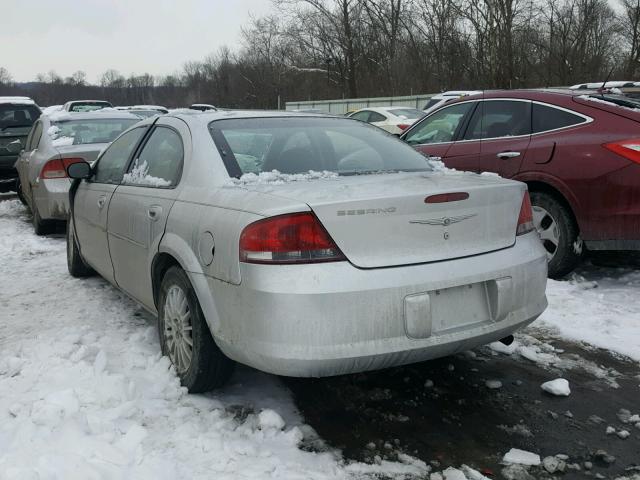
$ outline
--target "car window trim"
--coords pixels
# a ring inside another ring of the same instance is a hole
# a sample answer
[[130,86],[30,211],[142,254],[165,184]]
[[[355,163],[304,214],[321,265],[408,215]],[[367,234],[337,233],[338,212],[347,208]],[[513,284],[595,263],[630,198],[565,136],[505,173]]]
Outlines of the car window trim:
[[134,151],[134,153],[129,160],[123,174],[129,173],[134,162],[140,156],[154,132],[160,128],[166,128],[173,131],[178,137],[182,146],[182,154],[179,167],[179,175],[175,185],[165,186],[160,186],[124,183],[121,179],[119,186],[147,188],[151,188],[167,190],[175,189],[181,182],[184,167],[185,145],[179,132],[172,126],[163,124],[157,125],[156,123],[158,119],[151,124],[151,127],[148,132],[144,135],[142,141]]
[[96,169],[104,155],[115,141],[123,135],[127,133],[136,129],[146,129],[146,131],[141,137],[136,146],[133,150],[132,154],[125,164],[125,169],[124,167],[123,173],[128,170],[131,160],[138,150],[140,145],[144,141],[148,134],[151,126],[153,126],[153,123],[149,125],[133,126],[133,128],[127,130],[121,133],[114,141],[109,144],[109,147],[105,148],[101,155],[97,158],[92,168],[91,177],[86,179],[87,183],[96,183],[106,185],[121,185],[121,179],[119,183],[105,182],[97,182],[94,180]]
[[[556,109],[561,111],[581,117],[585,120],[584,122],[557,128],[534,133],[532,132],[531,136],[537,135],[544,134],[581,126],[587,125],[593,122],[594,120],[592,117],[570,109],[550,104],[540,101],[533,101],[532,99],[532,104],[536,104]],[[532,129],[533,127],[533,115],[532,117]],[[533,114],[533,107],[532,109],[532,116]]]
[[[592,117],[570,109],[541,101],[535,100],[506,97],[507,98],[491,98],[467,100],[444,106],[429,114],[423,121],[425,121],[430,117],[444,108],[465,103],[474,102],[495,101],[518,101],[534,103],[564,111],[584,118],[585,122],[577,124],[539,132],[523,135],[503,137],[494,137],[482,139],[482,141],[486,141],[509,138],[510,139],[517,139],[545,134],[571,128],[583,126],[593,122],[594,120]],[[425,144],[420,144],[412,145],[412,147],[445,145],[455,143],[464,143],[481,141],[481,139],[457,139],[447,142],[441,142]],[[413,125],[411,129],[416,128],[420,122]],[[410,129],[406,134],[407,136],[410,132]]]

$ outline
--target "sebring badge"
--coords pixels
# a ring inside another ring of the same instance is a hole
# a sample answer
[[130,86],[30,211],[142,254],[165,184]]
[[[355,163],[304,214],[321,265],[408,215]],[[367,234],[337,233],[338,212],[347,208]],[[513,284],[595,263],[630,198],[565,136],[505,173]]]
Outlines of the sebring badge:
[[408,223],[414,224],[435,225],[448,226],[452,224],[461,222],[467,219],[477,216],[477,214],[469,214],[457,216],[448,217],[444,217],[422,220],[412,220]]

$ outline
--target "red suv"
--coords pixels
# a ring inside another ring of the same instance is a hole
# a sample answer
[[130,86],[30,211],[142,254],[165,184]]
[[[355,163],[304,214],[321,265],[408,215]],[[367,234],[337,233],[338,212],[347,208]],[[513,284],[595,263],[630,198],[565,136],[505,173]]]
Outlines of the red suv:
[[450,103],[413,125],[400,137],[426,155],[440,157],[448,167],[476,172],[489,171],[527,183],[531,194],[535,224],[548,253],[550,278],[558,278],[573,270],[581,256],[584,244],[588,250],[640,250],[640,101],[620,95],[583,91],[545,90],[487,92]]

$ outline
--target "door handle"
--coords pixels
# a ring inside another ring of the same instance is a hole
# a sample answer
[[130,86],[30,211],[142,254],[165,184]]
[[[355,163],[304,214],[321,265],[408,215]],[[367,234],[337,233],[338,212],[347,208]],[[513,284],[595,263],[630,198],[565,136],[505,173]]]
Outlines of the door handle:
[[162,207],[158,206],[151,206],[147,211],[147,217],[153,221],[157,221],[159,219],[162,212]]
[[103,197],[99,197],[99,198],[97,201],[98,208],[101,209],[103,208],[106,202],[106,196],[101,196]]
[[506,159],[518,157],[522,154],[520,152],[510,151],[504,151],[506,152],[501,152],[497,154],[497,157],[501,159]]

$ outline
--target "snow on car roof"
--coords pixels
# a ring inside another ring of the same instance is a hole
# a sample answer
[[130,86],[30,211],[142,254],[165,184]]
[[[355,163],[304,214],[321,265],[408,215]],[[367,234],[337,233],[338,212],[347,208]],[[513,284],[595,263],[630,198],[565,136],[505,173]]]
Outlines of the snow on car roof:
[[118,110],[111,108],[88,112],[77,112],[57,111],[47,114],[43,114],[43,116],[47,116],[52,122],[57,122],[73,120],[89,120],[99,118],[105,118],[120,119],[135,118],[139,119],[140,117],[126,111]]
[[7,103],[27,105],[35,105],[35,103],[31,98],[23,96],[0,96],[0,103]]

